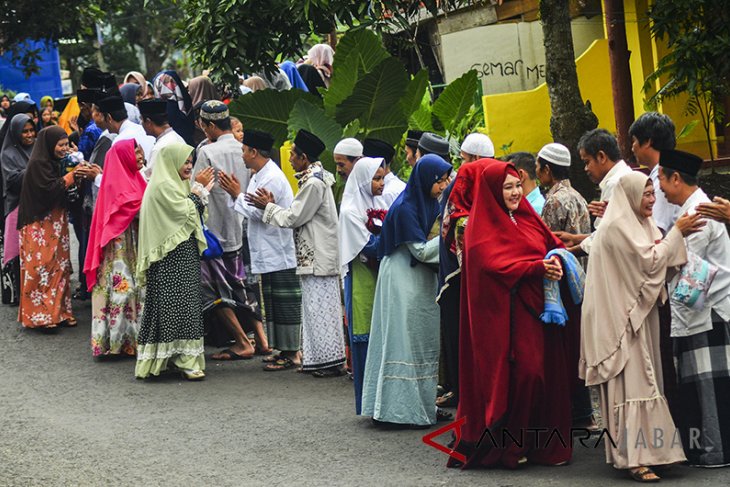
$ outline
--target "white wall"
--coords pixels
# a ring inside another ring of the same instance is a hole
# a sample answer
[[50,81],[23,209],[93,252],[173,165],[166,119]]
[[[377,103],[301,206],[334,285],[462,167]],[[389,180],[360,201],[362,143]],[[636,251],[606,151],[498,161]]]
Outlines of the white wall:
[[[454,80],[470,69],[476,69],[482,81],[484,94],[505,93],[533,89],[545,80],[545,60],[541,22],[535,21],[482,26],[441,35],[441,55],[446,83]],[[593,40],[604,37],[603,23],[602,17],[597,16],[590,19],[579,17],[572,21],[572,30],[576,58],[588,48]]]

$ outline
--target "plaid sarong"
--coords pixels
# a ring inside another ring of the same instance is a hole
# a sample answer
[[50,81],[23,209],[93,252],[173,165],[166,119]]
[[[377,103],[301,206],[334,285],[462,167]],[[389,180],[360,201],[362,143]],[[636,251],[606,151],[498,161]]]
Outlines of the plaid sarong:
[[674,338],[674,350],[679,382],[678,407],[679,413],[675,417],[681,435],[685,453],[690,464],[695,465],[725,465],[730,463],[730,393],[730,322],[725,322],[713,311],[712,315],[713,325],[712,330],[686,337]]
[[294,268],[261,275],[263,301],[262,306],[270,346],[281,351],[299,351],[301,343],[301,324],[302,318],[301,281]]

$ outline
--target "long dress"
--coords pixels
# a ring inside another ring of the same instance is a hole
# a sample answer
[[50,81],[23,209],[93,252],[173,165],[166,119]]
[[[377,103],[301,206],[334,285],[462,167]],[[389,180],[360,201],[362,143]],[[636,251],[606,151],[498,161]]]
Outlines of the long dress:
[[63,175],[59,161],[55,155],[55,147],[67,136],[64,130],[57,126],[51,126],[40,131],[33,148],[23,180],[18,207],[18,225],[20,241],[20,300],[17,320],[26,328],[54,328],[65,322],[70,326],[76,325],[72,313],[70,294],[71,265],[69,251],[68,219],[65,207],[67,188],[73,184],[74,178],[73,172]]
[[98,273],[97,283],[92,292],[92,308],[91,343],[93,356],[124,354],[132,356],[136,354],[137,337],[144,300],[144,288],[137,285],[135,280],[137,233],[136,223],[133,223],[124,233],[107,244],[104,250],[104,255]]
[[[434,300],[437,290],[437,276],[433,269],[424,264],[434,264],[438,262],[438,239],[433,239],[426,243],[404,244],[382,260],[377,281],[362,395],[362,415],[384,422],[415,425],[430,425],[436,423],[436,411],[435,402],[437,388],[440,345],[439,322],[439,310]],[[416,259],[419,263],[412,267],[412,259]]]
[[658,304],[666,296],[665,283],[668,267],[682,265],[688,258],[680,231],[675,227],[668,232],[664,239],[652,219],[640,215],[638,210],[649,178],[641,173],[632,173],[621,177],[616,186],[609,206],[591,245],[582,315],[581,355],[579,373],[588,385],[599,385],[601,414],[610,436],[605,438],[606,462],[620,469],[671,464],[685,460],[682,444],[663,393]]
[[52,328],[73,317],[70,292],[70,283],[72,268],[70,258],[70,247],[67,215],[64,208],[56,208],[43,219],[23,226],[20,232],[20,283],[21,287],[18,320],[25,328]]
[[[356,414],[361,414],[362,392],[368,346],[370,336],[373,308],[378,271],[368,266],[357,257],[349,265],[349,271],[344,281],[345,305],[348,327],[352,366],[353,379],[355,390]],[[377,238],[373,238],[363,251],[370,259],[376,259]]]
[[450,461],[449,466],[467,468],[502,465],[507,468],[516,468],[524,457],[531,463],[554,465],[569,461],[572,455],[571,426],[571,380],[577,368],[569,363],[566,332],[571,323],[563,327],[543,323],[537,318],[544,306],[543,278],[545,270],[542,261],[548,251],[562,246],[523,197],[516,210],[509,212],[504,204],[502,186],[507,174],[517,176],[512,164],[495,161],[483,169],[464,237],[465,247],[462,261],[459,366],[459,402],[456,419],[464,421],[461,438],[455,449],[466,457],[465,462]]
[[[203,341],[204,329],[202,314],[201,270],[199,250],[196,237],[192,234],[189,239],[181,243],[160,260],[151,264],[147,272],[146,283],[145,308],[139,333],[137,351],[136,377],[141,378],[159,374],[167,369],[170,362],[179,369],[194,370],[204,370],[205,366]],[[199,197],[190,195],[201,215],[204,207]]]

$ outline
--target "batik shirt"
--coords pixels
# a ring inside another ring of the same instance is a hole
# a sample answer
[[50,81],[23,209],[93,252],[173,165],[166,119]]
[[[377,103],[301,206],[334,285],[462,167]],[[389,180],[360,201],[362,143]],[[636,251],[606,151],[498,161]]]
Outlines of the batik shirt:
[[542,218],[546,224],[553,232],[562,231],[574,234],[586,234],[591,232],[590,219],[586,201],[575,189],[573,189],[569,180],[561,180],[548,191],[542,214]]

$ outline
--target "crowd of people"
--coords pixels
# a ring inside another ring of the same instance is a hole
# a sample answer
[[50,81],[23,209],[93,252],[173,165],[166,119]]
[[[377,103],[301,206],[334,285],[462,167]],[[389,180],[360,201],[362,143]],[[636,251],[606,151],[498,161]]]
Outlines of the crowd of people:
[[[660,468],[681,462],[704,466],[730,465],[730,367],[724,350],[730,347],[730,240],[724,223],[730,223],[730,202],[720,197],[711,201],[697,183],[702,159],[675,149],[675,126],[667,116],[649,111],[638,118],[630,128],[635,159],[647,173],[623,162],[615,137],[602,128],[585,133],[577,147],[588,177],[600,187],[601,199],[589,203],[570,185],[570,149],[556,142],[545,145],[537,155],[519,151],[499,161],[489,136],[475,132],[462,140],[455,170],[449,141],[434,133],[411,130],[404,134],[406,159],[412,170],[406,182],[391,171],[397,148],[381,139],[342,139],[332,151],[343,191],[319,160],[326,146],[316,133],[297,131],[288,160],[296,174],[296,192],[283,172],[272,135],[235,119],[207,76],[184,83],[174,71],[164,71],[149,82],[138,72],[127,73],[120,87],[114,74],[88,67],[77,92],[78,112],[70,131],[46,121],[32,100],[2,101],[7,118],[0,133],[4,207],[3,302],[18,305],[18,321],[25,328],[46,332],[77,325],[71,299],[91,299],[90,354],[99,360],[122,356],[136,357],[135,377],[143,380],[174,370],[190,381],[206,377],[205,342],[222,348],[208,359],[232,362],[262,356],[264,371],[296,370],[319,379],[347,375],[353,380],[355,412],[382,428],[423,428],[454,419],[462,423],[451,467],[565,465],[572,457],[571,428],[598,429],[590,390],[598,395],[607,462],[643,482],[659,480]],[[329,83],[333,50],[323,45],[310,51],[314,63],[282,63],[279,74],[245,78],[241,92],[284,85],[317,93]],[[78,240],[79,288],[72,293],[69,224]],[[485,441],[485,431],[503,442]]]

